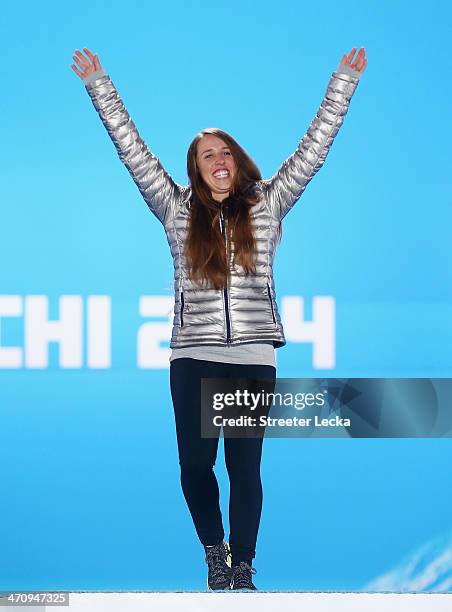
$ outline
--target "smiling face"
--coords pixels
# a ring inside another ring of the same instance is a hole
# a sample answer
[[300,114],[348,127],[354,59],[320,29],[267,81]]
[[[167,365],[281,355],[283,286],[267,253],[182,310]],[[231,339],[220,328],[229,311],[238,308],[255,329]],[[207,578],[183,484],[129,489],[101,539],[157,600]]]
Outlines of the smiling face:
[[236,174],[237,168],[229,146],[221,139],[211,134],[207,134],[198,142],[196,160],[199,171],[204,181],[211,191],[213,198],[221,203],[228,196]]

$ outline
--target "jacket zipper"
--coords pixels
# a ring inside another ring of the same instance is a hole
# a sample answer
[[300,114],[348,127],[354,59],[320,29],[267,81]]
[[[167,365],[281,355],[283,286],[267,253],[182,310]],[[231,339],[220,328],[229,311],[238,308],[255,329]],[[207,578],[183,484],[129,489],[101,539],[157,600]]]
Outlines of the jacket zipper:
[[268,295],[270,302],[272,313],[273,321],[275,325],[276,323],[276,321],[274,311],[273,304],[271,296],[270,287],[268,281],[267,283],[267,287]]
[[[225,312],[226,328],[227,336],[226,340],[228,344],[232,342],[231,335],[231,331],[229,311],[228,302],[228,292],[226,287],[224,287],[224,294]],[[223,238],[225,242],[226,254],[226,258],[229,266],[227,246],[225,232],[223,211],[221,207],[220,212],[220,225]]]
[[181,310],[180,315],[181,327],[183,327],[183,320],[184,302],[184,295],[182,290],[181,295]]

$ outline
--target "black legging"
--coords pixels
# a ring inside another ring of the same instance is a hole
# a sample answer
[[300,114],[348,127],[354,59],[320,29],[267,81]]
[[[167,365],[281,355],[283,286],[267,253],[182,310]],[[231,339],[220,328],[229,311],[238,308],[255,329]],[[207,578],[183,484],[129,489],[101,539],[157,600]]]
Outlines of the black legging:
[[[232,364],[187,358],[179,358],[170,362],[170,385],[174,409],[181,476],[182,489],[199,538],[203,545],[213,545],[222,541],[224,533],[220,508],[218,482],[213,471],[218,449],[218,438],[201,437],[201,378],[240,378],[243,388],[243,378],[270,379],[268,389],[273,390],[276,376],[276,368],[270,365]],[[260,470],[263,436],[243,438],[224,437],[225,460],[230,482],[229,522],[230,528],[230,543],[233,564],[239,564],[242,560],[251,564],[254,557],[262,506],[262,489]]]

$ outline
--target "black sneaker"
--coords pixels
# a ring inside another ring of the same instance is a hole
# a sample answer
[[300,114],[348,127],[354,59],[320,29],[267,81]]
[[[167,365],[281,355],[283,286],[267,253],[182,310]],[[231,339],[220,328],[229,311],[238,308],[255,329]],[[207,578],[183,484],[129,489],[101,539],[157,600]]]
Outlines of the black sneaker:
[[241,561],[239,565],[232,566],[232,573],[230,586],[231,590],[235,590],[252,591],[257,590],[257,587],[253,584],[252,579],[252,574],[256,574],[256,569],[252,567],[247,563],[245,561]]
[[205,547],[206,554],[205,559],[208,566],[208,574],[207,585],[209,590],[229,590],[231,578],[230,556],[229,545],[223,541],[215,546]]

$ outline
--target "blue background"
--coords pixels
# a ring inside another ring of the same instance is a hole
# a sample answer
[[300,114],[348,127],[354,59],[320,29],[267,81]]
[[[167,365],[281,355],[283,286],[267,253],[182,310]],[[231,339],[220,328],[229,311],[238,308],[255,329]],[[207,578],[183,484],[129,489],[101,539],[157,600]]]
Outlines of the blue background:
[[[86,47],[95,52],[120,93],[143,138],[177,182],[186,184],[186,151],[197,130],[215,125],[231,133],[256,161],[264,177],[270,177],[295,148],[318,110],[330,77],[344,53],[364,45],[369,62],[325,164],[285,220],[274,269],[278,296],[304,296],[307,308],[315,295],[332,295],[336,301],[336,370],[314,370],[310,344],[290,343],[277,351],[279,377],[327,376],[450,377],[452,370],[452,285],[450,169],[450,2],[367,2],[363,4],[252,1],[192,2],[25,3],[2,7],[2,99],[0,295],[47,295],[51,318],[57,318],[60,295],[111,295],[113,307],[113,349],[111,369],[61,369],[57,344],[51,344],[48,369],[0,370],[0,479],[3,495],[0,511],[0,589],[134,590],[205,589],[204,557],[181,492],[168,369],[139,369],[136,364],[136,332],[142,322],[137,305],[141,295],[171,295],[173,267],[163,228],[150,213],[118,156],[79,78],[71,69],[73,51]],[[416,547],[450,528],[452,442],[448,440],[266,440],[263,461],[264,504],[256,560],[256,582],[261,589],[358,590]],[[2,346],[23,346],[23,317],[1,320]],[[227,481],[221,444],[217,467],[227,528]]]

